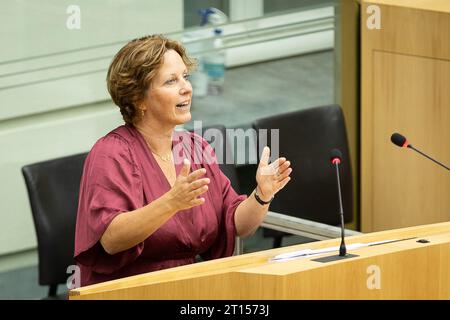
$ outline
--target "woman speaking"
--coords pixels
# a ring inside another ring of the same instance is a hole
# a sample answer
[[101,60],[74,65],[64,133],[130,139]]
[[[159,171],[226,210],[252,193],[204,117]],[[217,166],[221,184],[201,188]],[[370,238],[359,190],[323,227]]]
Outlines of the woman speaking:
[[139,38],[128,43],[115,55],[107,74],[107,87],[113,101],[119,108],[125,123],[98,140],[92,148],[85,161],[81,183],[75,241],[75,258],[80,268],[82,286],[152,271],[194,263],[198,254],[205,260],[233,255],[235,236],[245,237],[254,233],[266,215],[270,202],[274,195],[288,183],[291,171],[290,164],[285,158],[280,158],[269,164],[269,147],[264,148],[256,175],[256,188],[250,196],[238,195],[233,189],[228,178],[220,170],[213,152],[206,152],[210,157],[199,157],[211,148],[205,140],[193,133],[175,131],[175,126],[187,123],[191,118],[192,87],[189,81],[189,74],[195,64],[187,55],[181,44],[158,35]]

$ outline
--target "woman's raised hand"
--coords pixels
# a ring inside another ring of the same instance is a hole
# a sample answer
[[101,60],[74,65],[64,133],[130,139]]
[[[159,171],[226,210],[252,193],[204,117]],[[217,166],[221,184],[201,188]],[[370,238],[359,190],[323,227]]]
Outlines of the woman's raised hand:
[[210,182],[210,178],[200,178],[206,173],[206,169],[202,168],[190,173],[189,174],[190,166],[190,160],[184,159],[182,168],[172,188],[166,195],[171,206],[177,211],[183,210],[203,204],[206,200],[200,196],[208,190],[208,185]]
[[282,157],[277,159],[273,162],[269,164],[270,151],[269,147],[265,146],[263,150],[261,158],[257,171],[256,177],[258,192],[259,196],[264,200],[262,201],[268,201],[290,181],[290,175],[292,171],[292,168],[290,168],[290,162],[286,158]]

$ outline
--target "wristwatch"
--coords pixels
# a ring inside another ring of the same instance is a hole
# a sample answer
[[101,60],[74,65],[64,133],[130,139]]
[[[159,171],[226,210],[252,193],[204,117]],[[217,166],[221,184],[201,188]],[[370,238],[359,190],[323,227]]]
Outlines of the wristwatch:
[[254,194],[256,199],[259,204],[264,205],[270,204],[274,198],[274,196],[268,201],[264,201],[258,196],[257,191],[257,187]]

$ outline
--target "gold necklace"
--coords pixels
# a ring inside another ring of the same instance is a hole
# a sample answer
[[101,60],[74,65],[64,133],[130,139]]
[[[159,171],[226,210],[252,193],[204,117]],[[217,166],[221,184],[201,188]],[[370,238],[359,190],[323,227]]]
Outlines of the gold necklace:
[[156,155],[162,160],[166,162],[171,160],[172,158],[172,153],[170,153],[165,156],[160,155],[152,151],[152,153]]
[[157,156],[162,160],[166,162],[171,160],[172,158],[172,152],[171,152],[164,156],[157,153],[153,151],[153,150],[149,143],[146,141],[149,148],[152,153],[153,154]]

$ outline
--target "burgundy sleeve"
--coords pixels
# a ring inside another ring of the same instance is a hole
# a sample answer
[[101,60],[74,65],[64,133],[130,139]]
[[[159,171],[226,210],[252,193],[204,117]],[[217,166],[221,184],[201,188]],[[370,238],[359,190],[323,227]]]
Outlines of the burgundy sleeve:
[[203,153],[206,154],[211,155],[212,161],[207,159],[211,173],[215,183],[214,184],[218,190],[219,195],[222,201],[222,207],[220,211],[219,224],[219,230],[217,239],[209,250],[202,254],[202,258],[206,260],[231,256],[234,252],[236,232],[235,221],[235,212],[240,203],[245,200],[248,196],[237,194],[233,188],[229,179],[221,170],[217,162],[217,159],[213,150],[206,140],[203,140],[203,148],[210,148]]
[[143,242],[127,250],[111,255],[106,252],[100,242],[101,237],[113,219],[121,213],[134,210],[143,206],[143,195],[140,175],[127,142],[117,135],[111,135],[103,138],[96,143],[86,159],[80,189],[79,204],[77,218],[75,240],[75,260],[79,263],[89,267],[95,272],[106,274],[114,272],[135,260],[141,253],[144,246]]

